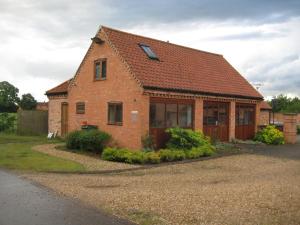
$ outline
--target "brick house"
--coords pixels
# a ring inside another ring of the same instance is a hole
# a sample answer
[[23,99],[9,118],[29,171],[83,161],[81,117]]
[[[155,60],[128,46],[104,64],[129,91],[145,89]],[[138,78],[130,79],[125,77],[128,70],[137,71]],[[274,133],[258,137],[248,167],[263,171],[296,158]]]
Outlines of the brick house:
[[263,99],[262,95],[246,81],[221,55],[198,50],[124,32],[102,26],[94,38],[85,56],[73,78],[46,92],[49,99],[49,131],[56,132],[63,136],[69,131],[80,129],[83,124],[97,125],[100,129],[110,133],[120,146],[124,146],[134,149],[141,149],[141,136],[151,133],[157,146],[162,148],[167,138],[164,129],[176,126],[201,130],[207,135],[223,141],[228,141],[233,138],[245,139],[252,138],[256,132],[259,119],[260,103]]

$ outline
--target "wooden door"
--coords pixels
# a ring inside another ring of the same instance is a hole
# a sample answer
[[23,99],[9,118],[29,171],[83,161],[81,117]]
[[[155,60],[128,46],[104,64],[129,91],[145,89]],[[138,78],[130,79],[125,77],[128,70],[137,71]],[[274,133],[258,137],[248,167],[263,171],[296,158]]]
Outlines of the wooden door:
[[211,137],[212,139],[222,141],[228,141],[229,139],[229,103],[223,102],[204,101],[203,118],[203,130],[204,134]]
[[192,129],[194,122],[193,112],[194,108],[194,101],[187,99],[172,99],[154,98],[150,98],[150,104],[149,119],[150,117],[149,126],[150,124],[149,130],[152,137],[155,145],[157,149],[164,148],[166,144],[169,139],[169,134],[165,132],[166,129],[172,127],[179,127]]
[[236,104],[236,117],[235,136],[236,138],[242,140],[252,139],[254,137],[255,133],[255,105],[247,104]]
[[61,106],[61,136],[64,137],[65,137],[68,132],[68,103],[64,102],[63,102]]

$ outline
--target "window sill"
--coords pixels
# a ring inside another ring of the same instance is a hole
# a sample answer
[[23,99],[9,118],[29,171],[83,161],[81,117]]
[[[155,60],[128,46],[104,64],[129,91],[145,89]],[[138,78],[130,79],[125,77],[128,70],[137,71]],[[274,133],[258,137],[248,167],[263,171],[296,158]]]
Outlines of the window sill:
[[122,123],[107,123],[107,125],[110,125],[121,126],[124,124]]
[[107,79],[105,78],[101,78],[99,79],[94,79],[94,82],[101,81],[105,81]]

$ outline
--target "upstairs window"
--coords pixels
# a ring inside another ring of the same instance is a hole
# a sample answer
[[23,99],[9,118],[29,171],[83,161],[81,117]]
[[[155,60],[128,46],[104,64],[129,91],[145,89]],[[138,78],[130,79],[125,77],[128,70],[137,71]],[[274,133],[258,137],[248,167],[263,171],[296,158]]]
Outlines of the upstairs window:
[[95,81],[100,80],[104,80],[106,79],[107,63],[106,59],[99,59],[94,62],[94,79]]
[[108,105],[108,124],[113,125],[122,125],[123,121],[123,107],[122,103],[115,103],[109,102]]
[[140,46],[150,59],[153,59],[158,60],[158,58],[156,54],[155,55],[154,51],[150,48],[151,47],[143,44],[140,44]]
[[83,102],[79,102],[77,103],[76,104],[76,113],[79,114],[85,114],[85,103]]

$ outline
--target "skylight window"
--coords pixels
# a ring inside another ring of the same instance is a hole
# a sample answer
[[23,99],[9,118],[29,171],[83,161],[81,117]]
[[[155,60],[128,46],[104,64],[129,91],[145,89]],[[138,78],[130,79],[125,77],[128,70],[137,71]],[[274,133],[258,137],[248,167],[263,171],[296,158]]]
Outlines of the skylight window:
[[157,56],[150,47],[151,46],[143,45],[145,44],[140,44],[140,46],[150,59],[154,59],[158,60],[158,57]]

